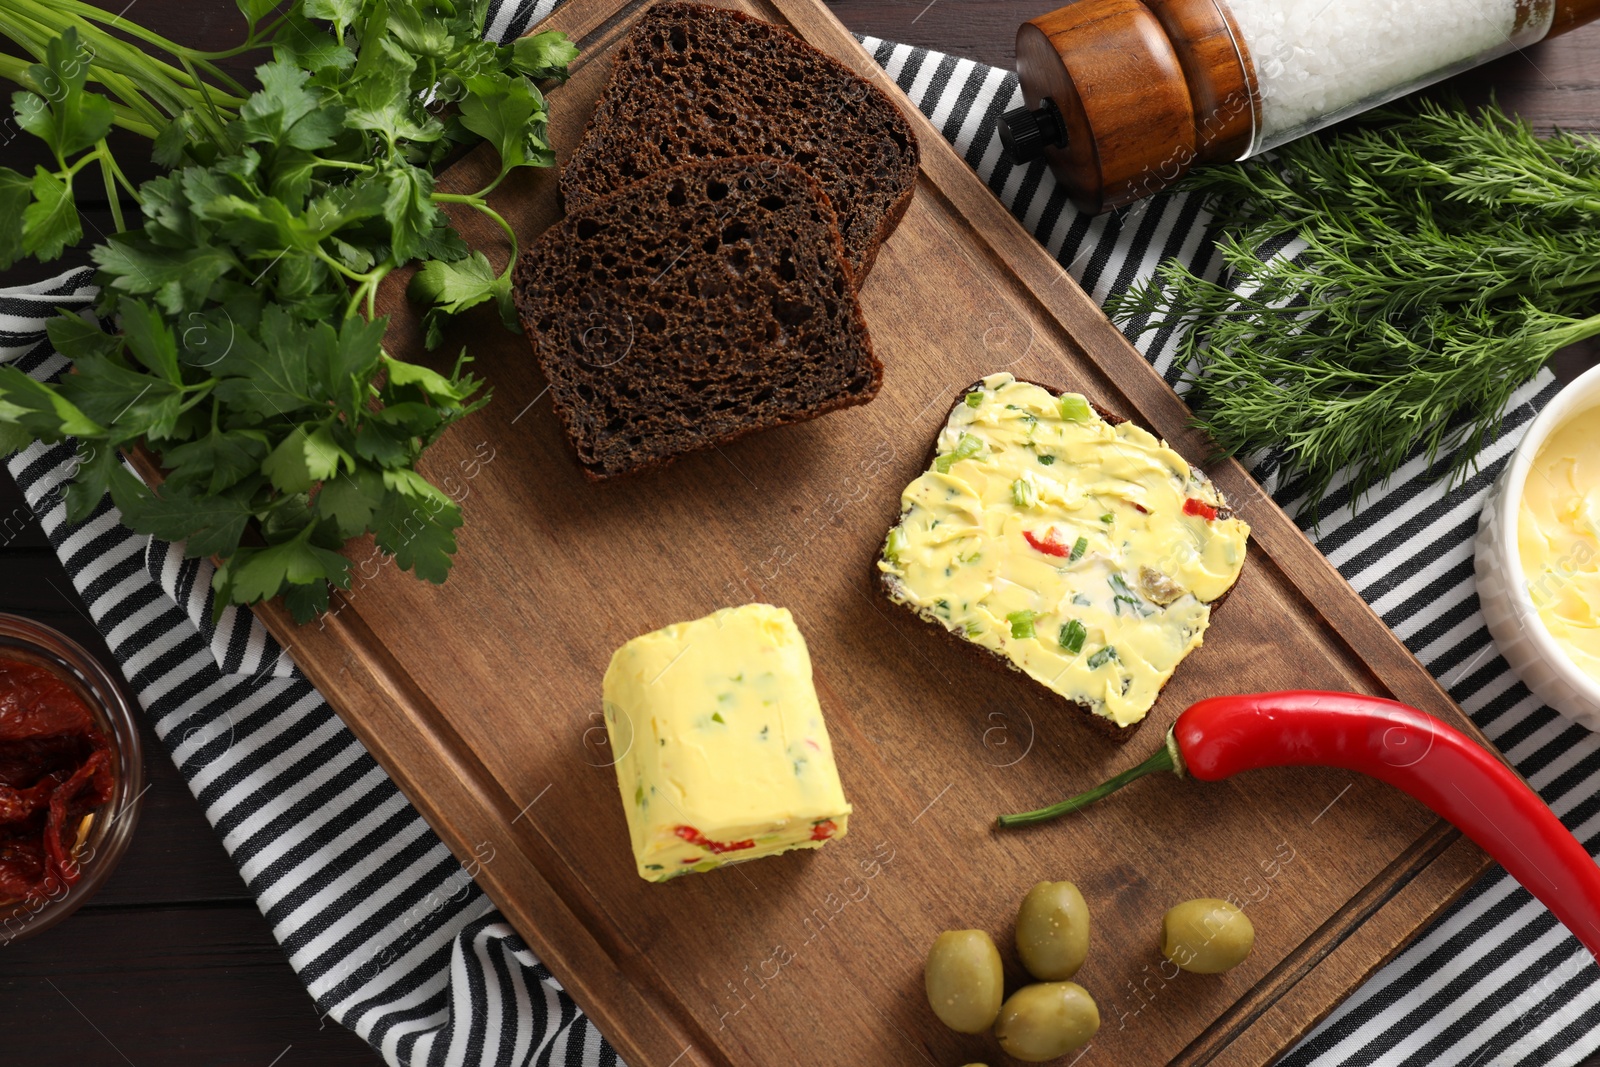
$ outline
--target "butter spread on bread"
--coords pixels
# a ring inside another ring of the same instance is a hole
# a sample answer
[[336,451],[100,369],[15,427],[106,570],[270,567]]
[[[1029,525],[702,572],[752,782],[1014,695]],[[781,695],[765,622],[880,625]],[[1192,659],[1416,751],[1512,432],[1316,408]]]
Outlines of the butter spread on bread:
[[890,531],[878,567],[893,600],[1002,658],[1051,690],[1122,727],[1141,721],[1182,659],[1203,642],[1212,604],[1233,586],[1244,563],[1249,526],[1230,513],[1219,491],[1165,442],[1129,422],[1107,422],[1080,394],[1063,395],[999,372],[982,380],[956,403],[939,435],[933,461],[903,492],[901,521]]

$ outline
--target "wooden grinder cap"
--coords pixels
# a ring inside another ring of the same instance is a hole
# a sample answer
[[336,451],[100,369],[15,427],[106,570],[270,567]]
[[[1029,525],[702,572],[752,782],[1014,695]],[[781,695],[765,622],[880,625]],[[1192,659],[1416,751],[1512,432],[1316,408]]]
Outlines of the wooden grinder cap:
[[1210,0],[1076,0],[1064,7],[1023,24],[1017,34],[1018,67],[1025,105],[1044,119],[1042,132],[1033,128],[1038,122],[1013,111],[1000,131],[1009,146],[1020,141],[1018,155],[1040,150],[1081,210],[1096,213],[1125,205],[1167,187],[1198,162],[1240,158],[1250,148],[1259,112],[1259,98],[1246,52],[1224,7]]

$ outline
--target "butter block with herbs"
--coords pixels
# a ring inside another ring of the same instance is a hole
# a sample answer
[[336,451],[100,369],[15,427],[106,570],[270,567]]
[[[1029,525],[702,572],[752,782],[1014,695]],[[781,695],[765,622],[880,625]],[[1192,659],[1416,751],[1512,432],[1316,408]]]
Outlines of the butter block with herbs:
[[1249,525],[1231,514],[1220,492],[1165,442],[1129,422],[1111,424],[1079,394],[1059,394],[999,372],[978,382],[953,408],[939,436],[932,463],[902,493],[900,522],[890,530],[878,566],[890,598],[963,639],[986,649],[1063,697],[1123,728],[1143,720],[1178,664],[1203,641],[1213,603],[1231,588],[1243,568]]
[[845,799],[814,684],[808,648],[789,611],[762,603],[720,610],[699,620],[674,624],[629,641],[614,654],[603,681],[604,714],[638,873],[651,882],[800,848],[815,848],[846,833],[851,806]]

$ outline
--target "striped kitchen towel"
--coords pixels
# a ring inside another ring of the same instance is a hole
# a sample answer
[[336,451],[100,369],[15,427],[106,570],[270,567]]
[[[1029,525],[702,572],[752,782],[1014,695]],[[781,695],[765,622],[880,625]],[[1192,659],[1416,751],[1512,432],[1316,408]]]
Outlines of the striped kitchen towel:
[[[212,626],[208,562],[184,560],[178,547],[127,532],[108,500],[83,524],[67,524],[59,491],[73,464],[71,447],[34,445],[7,461],[163,742],[221,837],[293,966],[323,1012],[368,1040],[390,1064],[616,1064],[619,1059],[368,754],[250,614],[230,609]],[[1600,739],[1540,706],[1494,653],[1473,592],[1471,541],[1483,496],[1535,412],[1556,390],[1547,372],[1516,394],[1500,435],[1480,456],[1476,474],[1448,492],[1419,456],[1356,512],[1336,492],[1312,535],[1318,546],[1434,673],[1593,851],[1600,843]],[[1600,971],[1551,915],[1508,877],[1491,874],[1286,1056],[1295,1067],[1371,1064],[1574,1065],[1600,1045]],[[867,38],[863,44],[1035,235],[1097,300],[1125,289],[1168,256],[1214,277],[1222,268],[1198,201],[1170,194],[1097,219],[1077,213],[1042,165],[1015,167],[1002,158],[995,119],[1020,100],[1013,74],[922,49]],[[45,338],[42,323],[58,307],[88,309],[95,294],[88,271],[0,294],[0,357],[43,379],[67,367]],[[494,0],[489,32],[502,40],[522,34],[555,5]],[[1155,366],[1175,382],[1174,336],[1157,334],[1138,341]],[[1292,512],[1297,489],[1280,483],[1269,456],[1255,466],[1262,483]]]

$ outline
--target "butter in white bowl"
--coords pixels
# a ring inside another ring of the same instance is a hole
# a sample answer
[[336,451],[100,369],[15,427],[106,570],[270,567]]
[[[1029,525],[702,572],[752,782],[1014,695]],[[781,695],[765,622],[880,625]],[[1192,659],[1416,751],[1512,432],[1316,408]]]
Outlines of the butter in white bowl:
[[603,708],[638,875],[653,882],[800,848],[816,848],[847,833],[851,805],[846,801],[813,680],[808,648],[789,611],[763,603],[720,610],[698,620],[673,624],[631,640],[615,652],[603,681]]
[[1600,731],[1600,368],[1592,369],[1571,382],[1535,417],[1486,499],[1475,544],[1474,569],[1479,600],[1487,627],[1508,664],[1538,700],[1591,729]]
[[1518,518],[1518,546],[1526,587],[1543,625],[1576,665],[1600,683],[1600,406],[1578,413],[1558,428],[1541,444],[1525,481]]

